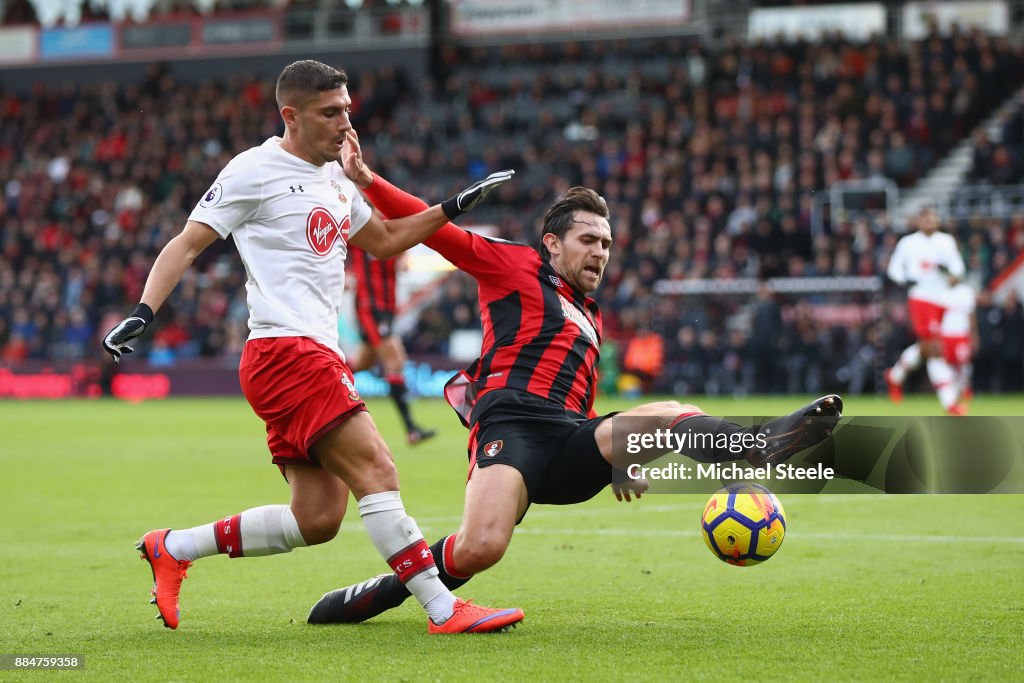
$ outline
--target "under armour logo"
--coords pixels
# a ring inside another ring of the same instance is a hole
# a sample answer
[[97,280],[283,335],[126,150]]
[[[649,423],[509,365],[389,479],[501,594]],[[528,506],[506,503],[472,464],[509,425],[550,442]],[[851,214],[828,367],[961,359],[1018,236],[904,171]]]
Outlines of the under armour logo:
[[300,193],[305,191],[302,185],[296,185],[294,186],[289,186],[292,193],[300,192]]
[[431,553],[430,549],[425,549],[421,551],[421,558],[424,559],[430,557]]

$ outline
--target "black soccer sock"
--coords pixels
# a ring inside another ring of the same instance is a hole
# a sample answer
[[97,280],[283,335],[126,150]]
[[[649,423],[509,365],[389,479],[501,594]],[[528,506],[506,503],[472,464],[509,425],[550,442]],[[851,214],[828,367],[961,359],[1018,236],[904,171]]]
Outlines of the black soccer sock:
[[743,444],[744,435],[749,434],[750,429],[714,416],[698,414],[679,417],[670,427],[671,431],[681,439],[680,453],[700,462],[708,463],[734,461],[743,458],[747,448]]
[[415,430],[416,426],[413,421],[411,415],[408,402],[408,390],[403,378],[399,375],[393,375],[389,374],[386,378],[389,384],[389,392],[391,397],[399,411],[407,432],[411,432]]
[[469,581],[473,575],[463,576],[451,573],[454,569],[452,565],[452,558],[456,534],[452,534],[442,538],[430,547],[439,573],[439,577],[443,584],[450,590],[455,590]]

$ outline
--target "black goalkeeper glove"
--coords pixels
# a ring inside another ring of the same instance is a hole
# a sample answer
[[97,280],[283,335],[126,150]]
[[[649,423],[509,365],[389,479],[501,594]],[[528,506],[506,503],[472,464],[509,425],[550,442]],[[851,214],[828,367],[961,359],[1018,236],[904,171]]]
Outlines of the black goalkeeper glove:
[[442,202],[441,206],[444,213],[450,220],[470,210],[486,197],[493,190],[511,179],[515,172],[514,170],[504,170],[490,174],[484,179],[476,182],[456,195]]
[[139,303],[130,316],[120,322],[106,334],[103,340],[103,347],[113,357],[114,363],[118,364],[123,353],[133,353],[133,348],[128,346],[128,342],[142,335],[153,320],[155,314],[147,304]]

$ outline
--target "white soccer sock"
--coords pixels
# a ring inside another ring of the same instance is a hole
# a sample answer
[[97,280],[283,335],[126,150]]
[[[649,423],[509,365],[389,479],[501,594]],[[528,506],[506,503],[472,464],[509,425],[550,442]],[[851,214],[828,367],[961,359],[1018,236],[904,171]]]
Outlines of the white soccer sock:
[[[359,511],[369,536],[380,554],[391,564],[393,558],[420,543],[427,547],[423,536],[415,522],[405,511],[398,490],[365,495],[358,503]],[[440,624],[447,620],[453,613],[455,598],[439,579],[437,567],[433,563],[404,582],[406,586],[424,608],[435,623]]]
[[296,518],[288,505],[268,505],[244,511],[240,516],[240,529],[243,555],[247,557],[263,556],[289,552],[294,548],[308,546],[302,536]]
[[183,530],[172,530],[166,535],[165,547],[172,557],[180,561],[193,561],[200,558],[218,554],[218,550],[214,530],[215,522]]
[[915,369],[920,365],[921,359],[920,346],[915,343],[908,347],[903,351],[890,371],[890,379],[897,384],[902,384],[906,377],[907,373]]
[[965,363],[960,367],[958,375],[959,377],[959,388],[961,395],[970,390],[972,386],[972,381],[973,365],[970,363]]
[[[239,523],[243,556],[252,557],[290,552],[293,548],[306,546],[293,513],[288,505],[268,505],[244,511],[239,516]],[[176,559],[192,561],[219,553],[214,528],[219,521],[183,530],[172,530],[167,536],[165,543],[167,551]]]
[[953,369],[943,358],[929,358],[926,364],[928,377],[932,384],[943,408],[947,410],[955,404],[959,396],[959,386]]

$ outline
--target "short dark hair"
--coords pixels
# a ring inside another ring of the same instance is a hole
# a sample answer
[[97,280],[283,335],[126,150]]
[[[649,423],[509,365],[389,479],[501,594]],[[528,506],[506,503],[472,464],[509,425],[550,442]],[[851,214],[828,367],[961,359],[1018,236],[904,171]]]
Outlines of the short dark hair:
[[564,196],[549,207],[545,215],[538,251],[544,263],[550,262],[550,253],[543,242],[543,236],[550,233],[562,240],[570,229],[574,213],[579,210],[589,212],[608,219],[610,214],[605,200],[593,190],[582,186],[575,186],[570,188]]
[[290,64],[283,69],[277,81],[276,88],[276,98],[279,109],[287,104],[294,105],[297,99],[303,100],[317,93],[339,88],[347,84],[348,78],[345,72],[323,63],[315,60],[300,60]]

